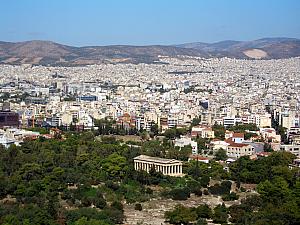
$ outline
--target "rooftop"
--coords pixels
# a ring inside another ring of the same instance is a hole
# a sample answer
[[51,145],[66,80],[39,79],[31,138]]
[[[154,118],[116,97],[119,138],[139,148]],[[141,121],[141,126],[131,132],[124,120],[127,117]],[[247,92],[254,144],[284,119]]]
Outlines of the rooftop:
[[156,157],[153,157],[145,155],[140,155],[136,157],[135,156],[134,160],[147,161],[147,162],[160,163],[164,164],[177,163],[181,163],[181,161],[174,159],[168,159]]

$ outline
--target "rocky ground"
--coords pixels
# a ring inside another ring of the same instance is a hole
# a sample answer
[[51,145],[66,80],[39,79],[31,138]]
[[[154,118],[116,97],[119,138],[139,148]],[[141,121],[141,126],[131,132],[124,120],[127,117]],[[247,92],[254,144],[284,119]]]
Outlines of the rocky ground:
[[[204,195],[200,197],[193,195],[189,199],[184,201],[175,201],[171,199],[152,199],[148,202],[142,203],[143,211],[138,211],[134,209],[134,204],[126,204],[124,208],[125,212],[126,219],[124,223],[130,225],[136,225],[140,224],[147,225],[165,225],[170,224],[165,222],[164,217],[164,213],[173,209],[177,204],[181,204],[185,206],[192,207],[196,207],[201,204],[207,204],[212,207],[216,206],[223,203],[221,197],[214,196],[208,195]],[[234,204],[239,204],[239,200],[231,202],[226,202],[225,204],[227,207]]]

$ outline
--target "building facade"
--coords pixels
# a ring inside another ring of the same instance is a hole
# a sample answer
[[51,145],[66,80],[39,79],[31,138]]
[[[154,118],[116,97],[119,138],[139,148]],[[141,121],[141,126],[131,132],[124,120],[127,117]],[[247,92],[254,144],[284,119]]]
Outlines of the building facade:
[[182,162],[178,160],[172,159],[167,159],[155,157],[152,157],[144,155],[141,155],[134,158],[134,166],[135,170],[143,170],[147,172],[149,172],[153,167],[157,172],[161,172],[165,175],[174,176],[181,176],[183,175],[182,170]]

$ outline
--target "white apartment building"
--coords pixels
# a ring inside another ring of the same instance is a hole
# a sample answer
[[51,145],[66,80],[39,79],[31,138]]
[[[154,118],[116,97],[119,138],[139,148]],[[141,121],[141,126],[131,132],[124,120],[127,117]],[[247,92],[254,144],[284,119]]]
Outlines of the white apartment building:
[[289,144],[285,145],[281,145],[280,150],[283,151],[291,152],[292,153],[298,157],[300,157],[300,146],[299,144],[295,145],[297,144]]

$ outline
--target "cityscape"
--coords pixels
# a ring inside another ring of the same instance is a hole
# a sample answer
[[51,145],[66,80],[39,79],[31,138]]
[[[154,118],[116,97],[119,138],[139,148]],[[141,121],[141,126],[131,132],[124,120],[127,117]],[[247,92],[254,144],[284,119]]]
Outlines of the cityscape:
[[[78,47],[47,41],[26,41],[26,36],[10,38],[4,27],[0,34],[5,40],[0,44],[0,225],[95,225],[134,224],[157,225],[168,224],[223,225],[227,224],[246,225],[296,225],[300,223],[300,38],[300,33],[295,31],[295,38],[259,37],[250,41],[231,41],[221,40],[208,43],[187,41],[180,44],[157,44],[99,45],[93,43]],[[299,8],[299,4],[288,0],[286,4],[276,2],[276,7]],[[209,8],[211,3],[204,1],[195,5]],[[193,10],[184,4],[176,1],[175,5]],[[244,5],[240,2],[237,6],[244,10]],[[100,3],[89,2],[96,7]],[[277,10],[268,12],[275,15]],[[133,6],[135,1],[128,1]]]

